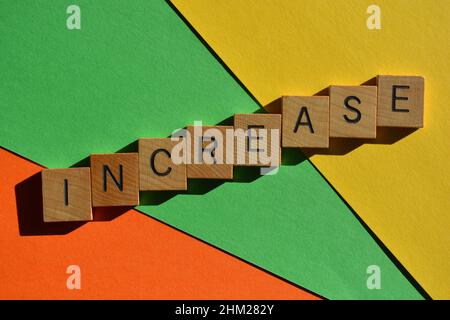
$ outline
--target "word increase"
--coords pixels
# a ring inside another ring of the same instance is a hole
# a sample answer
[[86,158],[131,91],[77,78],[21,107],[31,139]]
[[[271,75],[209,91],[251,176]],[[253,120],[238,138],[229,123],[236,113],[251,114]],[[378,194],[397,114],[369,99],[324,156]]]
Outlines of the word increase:
[[90,156],[90,168],[45,169],[42,174],[43,216],[45,222],[72,221],[92,221],[92,207],[119,206],[139,206],[139,191],[187,190],[188,179],[233,179],[233,166],[254,166],[276,168],[281,164],[281,147],[300,148],[329,148],[329,137],[376,139],[376,126],[418,128],[423,127],[424,101],[424,78],[417,76],[378,76],[375,86],[330,86],[326,96],[282,96],[280,113],[264,114],[235,114],[233,126],[203,126],[200,121],[182,130],[174,132],[170,138],[143,138],[138,140],[138,153],[94,154]]

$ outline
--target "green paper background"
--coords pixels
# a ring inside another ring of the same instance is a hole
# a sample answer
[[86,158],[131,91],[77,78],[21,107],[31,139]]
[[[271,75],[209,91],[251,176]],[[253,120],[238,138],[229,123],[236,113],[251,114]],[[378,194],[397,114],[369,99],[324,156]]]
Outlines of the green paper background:
[[[66,7],[73,1],[0,1],[0,68],[2,75],[0,86],[0,145],[47,167],[69,167],[92,153],[114,152],[141,137],[165,137],[175,129],[200,119],[205,124],[214,124],[236,113],[254,112],[259,107],[221,66],[165,1],[75,1],[81,8],[81,30],[66,30]],[[217,184],[213,182],[190,182],[192,194],[177,195],[158,205],[140,206],[138,209],[328,298],[422,298],[383,252],[309,162],[294,154],[295,165],[283,166],[278,174],[259,178],[250,182],[252,176],[246,176],[239,181]],[[382,274],[382,290],[368,290],[366,286],[366,267],[373,264],[380,265]],[[145,194],[143,200],[154,201],[154,194]],[[159,193],[158,202],[167,195]],[[246,175],[245,170],[238,169],[241,175]]]
[[[368,234],[346,206],[310,164],[299,156],[299,164],[282,166],[277,174],[272,176],[263,176],[251,182],[227,182],[205,194],[188,194],[178,195],[157,206],[141,206],[136,208],[183,230],[293,282],[331,299],[420,299],[419,295],[391,262]],[[381,267],[382,280],[382,290],[368,290],[366,284],[367,277],[366,270],[369,265],[377,265]]]

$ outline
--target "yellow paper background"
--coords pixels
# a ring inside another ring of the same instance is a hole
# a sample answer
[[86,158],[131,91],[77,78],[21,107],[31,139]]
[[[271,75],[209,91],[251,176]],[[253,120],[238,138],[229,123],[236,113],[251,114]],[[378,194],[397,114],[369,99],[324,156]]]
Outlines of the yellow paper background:
[[381,8],[381,30],[369,30],[366,26],[367,8],[374,1],[352,0],[309,0],[305,1],[287,0],[176,0],[172,2],[258,100],[264,106],[283,95],[312,95],[331,84],[358,85],[378,74],[409,75],[421,75],[425,77],[425,127],[414,132],[378,130],[379,138],[373,143],[359,144],[353,140],[331,144],[331,154],[318,154],[311,156],[312,162],[324,175],[413,276],[433,298],[450,298],[450,180],[449,165],[450,145],[449,140],[450,102],[450,0],[403,0],[375,1]]

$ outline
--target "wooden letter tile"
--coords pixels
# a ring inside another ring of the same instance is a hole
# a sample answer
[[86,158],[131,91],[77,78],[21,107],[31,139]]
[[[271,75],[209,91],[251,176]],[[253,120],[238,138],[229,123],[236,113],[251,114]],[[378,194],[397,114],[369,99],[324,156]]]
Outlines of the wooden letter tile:
[[187,177],[196,179],[200,178],[207,179],[233,179],[233,164],[227,164],[226,159],[227,130],[233,130],[233,126],[188,126],[187,129],[191,137],[190,146],[190,162],[187,166]]
[[45,222],[81,221],[88,221],[92,219],[91,185],[90,168],[69,168],[67,169],[46,169],[42,171],[43,218]]
[[[186,163],[174,164],[171,157],[172,148],[179,143],[184,143],[182,142],[173,141],[169,138],[150,138],[146,139],[139,139],[139,164],[140,190],[187,190]],[[186,161],[184,157],[182,161]]]
[[376,138],[377,90],[377,86],[330,86],[330,137],[369,138]]
[[325,96],[310,96],[306,97],[294,96],[286,96],[282,98],[282,147],[289,147],[316,148],[328,148],[329,144],[329,97]]
[[377,125],[385,127],[404,127],[419,128],[423,127],[424,101],[424,78],[419,76],[391,76],[381,75],[377,77],[378,95]]
[[[281,162],[281,114],[236,114],[234,118],[235,140],[235,165],[254,166],[270,166],[277,167]],[[272,142],[272,136],[278,140]]]
[[138,153],[119,153],[115,154],[99,154],[91,155],[92,202],[94,207],[111,206],[133,206],[139,204],[139,174]]

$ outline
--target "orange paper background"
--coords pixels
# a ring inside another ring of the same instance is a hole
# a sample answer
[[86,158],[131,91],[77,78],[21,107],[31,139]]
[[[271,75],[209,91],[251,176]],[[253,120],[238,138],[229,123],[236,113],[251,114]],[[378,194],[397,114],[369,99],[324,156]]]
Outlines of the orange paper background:
[[[5,150],[0,148],[0,197],[2,204],[2,232],[0,238],[1,263],[0,268],[0,299],[220,299],[318,299],[317,297],[240,260],[132,209],[107,209],[95,212],[96,220],[111,220],[76,224],[57,223],[43,226],[39,219],[39,204],[41,195],[35,193],[39,188],[41,167]],[[73,264],[81,267],[81,290],[68,290],[65,282],[69,276],[66,272],[67,267]]]

